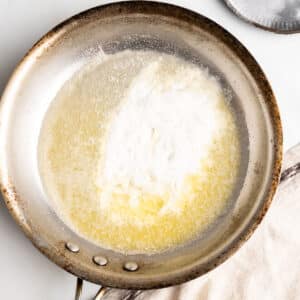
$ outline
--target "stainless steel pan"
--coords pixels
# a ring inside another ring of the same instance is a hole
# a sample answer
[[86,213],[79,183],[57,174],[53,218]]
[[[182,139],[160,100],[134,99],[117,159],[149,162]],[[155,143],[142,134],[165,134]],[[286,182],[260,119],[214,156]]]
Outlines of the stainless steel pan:
[[[267,80],[258,64],[244,46],[228,32],[212,21],[191,11],[171,5],[151,2],[138,2],[132,1],[106,5],[91,9],[69,19],[51,30],[28,52],[14,72],[2,96],[0,118],[0,172],[1,190],[8,208],[16,221],[36,247],[55,263],[79,278],[110,287],[130,289],[145,289],[165,287],[187,281],[203,274],[216,267],[234,253],[251,235],[264,216],[270,204],[278,183],[281,164],[282,138],[281,125],[277,106],[273,93]],[[243,150],[243,161],[240,172],[240,178],[231,201],[230,209],[222,217],[216,225],[197,240],[182,247],[154,255],[127,255],[104,249],[77,235],[55,213],[43,190],[37,166],[37,146],[40,127],[46,111],[57,92],[68,78],[97,55],[100,48],[107,53],[114,53],[128,49],[139,51],[153,50],[180,56],[197,64],[206,66],[219,77],[226,90],[231,94],[234,108],[238,119]]]

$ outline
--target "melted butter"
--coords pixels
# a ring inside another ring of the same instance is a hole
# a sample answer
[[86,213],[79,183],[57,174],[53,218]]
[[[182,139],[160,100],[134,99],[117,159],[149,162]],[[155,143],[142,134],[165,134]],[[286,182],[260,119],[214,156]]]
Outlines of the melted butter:
[[76,76],[64,86],[51,106],[46,116],[41,133],[39,147],[39,157],[40,171],[46,191],[57,212],[78,233],[102,246],[124,252],[152,253],[170,248],[191,240],[208,228],[226,208],[236,180],[240,158],[238,134],[234,119],[226,101],[220,102],[217,108],[225,119],[226,126],[214,139],[205,158],[200,161],[197,171],[185,177],[183,186],[174,204],[174,209],[164,209],[168,204],[170,196],[168,192],[158,194],[140,190],[138,203],[132,204],[130,190],[112,190],[109,195],[110,199],[109,204],[104,207],[99,200],[106,187],[98,184],[99,162],[103,157],[104,137],[113,114],[131,81],[139,70],[149,61],[156,59],[155,54],[136,54],[126,53],[121,56],[103,62],[100,67],[94,66]]

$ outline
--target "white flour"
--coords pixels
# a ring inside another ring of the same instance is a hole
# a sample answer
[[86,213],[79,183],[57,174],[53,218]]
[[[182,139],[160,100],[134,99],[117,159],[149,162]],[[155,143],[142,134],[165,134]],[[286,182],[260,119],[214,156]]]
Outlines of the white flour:
[[100,186],[105,186],[107,191],[102,194],[101,202],[104,206],[114,198],[110,196],[117,191],[121,193],[130,191],[130,205],[137,206],[142,193],[149,193],[162,196],[169,195],[168,208],[174,208],[172,204],[182,191],[185,178],[191,174],[199,173],[202,160],[206,158],[214,140],[225,124],[224,112],[218,109],[218,105],[225,100],[218,82],[205,71],[191,65],[181,67],[168,64],[159,59],[145,66],[132,82],[126,96],[114,117],[107,134],[107,141],[105,146],[103,164],[100,168]]

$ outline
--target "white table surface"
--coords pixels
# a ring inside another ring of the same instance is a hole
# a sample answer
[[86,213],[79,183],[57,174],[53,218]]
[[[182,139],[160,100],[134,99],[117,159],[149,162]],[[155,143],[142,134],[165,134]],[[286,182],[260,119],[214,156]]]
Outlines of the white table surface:
[[[264,70],[274,90],[281,111],[284,133],[284,146],[285,150],[300,141],[300,35],[278,35],[258,29],[245,23],[232,14],[223,3],[222,0],[189,0],[176,0],[168,2],[186,7],[207,16],[223,26],[239,39],[251,52]],[[52,263],[34,248],[11,218],[2,200],[0,200],[0,299],[44,300],[65,299],[74,299],[75,278]],[[18,62],[35,41],[59,22],[79,12],[92,7],[106,3],[109,1],[81,0],[0,0],[0,95],[13,69]],[[85,296],[91,296],[97,287],[91,284],[86,284],[84,290]]]

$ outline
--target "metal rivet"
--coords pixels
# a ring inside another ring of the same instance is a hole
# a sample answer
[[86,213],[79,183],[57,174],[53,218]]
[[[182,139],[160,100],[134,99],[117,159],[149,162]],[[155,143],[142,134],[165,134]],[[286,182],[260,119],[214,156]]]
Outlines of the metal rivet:
[[93,262],[98,265],[100,266],[104,266],[107,265],[108,261],[106,257],[102,256],[94,256],[93,258]]
[[124,269],[124,270],[132,272],[137,271],[139,267],[137,263],[135,262],[126,262],[123,267]]
[[71,242],[67,242],[65,245],[66,249],[67,249],[72,252],[74,253],[78,253],[80,249],[79,246]]

